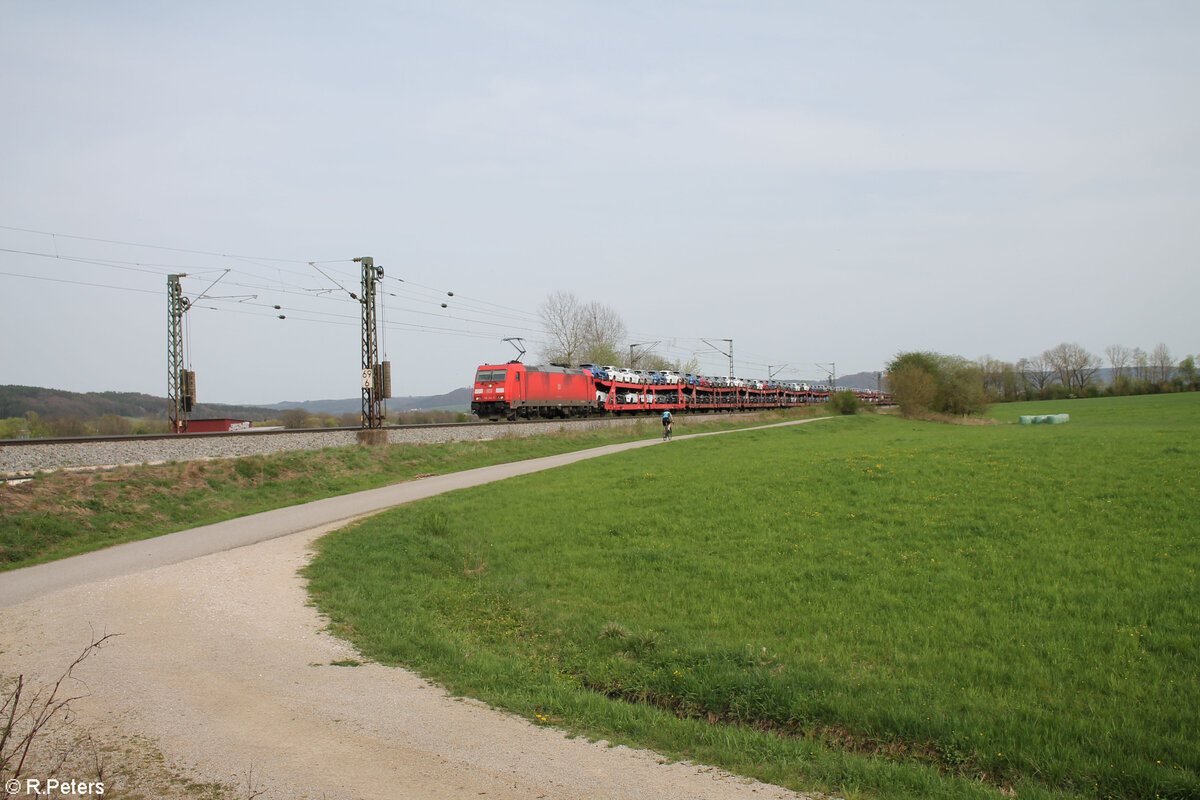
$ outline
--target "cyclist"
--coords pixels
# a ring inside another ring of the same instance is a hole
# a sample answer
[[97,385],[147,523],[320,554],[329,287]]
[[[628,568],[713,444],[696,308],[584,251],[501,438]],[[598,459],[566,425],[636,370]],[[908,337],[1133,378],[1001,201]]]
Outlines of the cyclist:
[[669,410],[665,410],[662,414],[663,436],[664,440],[670,439],[672,434],[672,415]]

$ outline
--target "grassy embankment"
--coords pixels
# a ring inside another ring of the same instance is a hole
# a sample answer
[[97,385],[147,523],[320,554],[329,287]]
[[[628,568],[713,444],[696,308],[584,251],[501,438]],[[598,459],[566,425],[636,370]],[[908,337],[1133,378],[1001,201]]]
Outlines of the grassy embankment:
[[[180,462],[85,473],[59,472],[40,474],[28,483],[0,486],[0,571],[58,559],[128,541],[138,540],[321,498],[374,488],[424,476],[538,457],[653,436],[659,425],[652,420],[625,427],[583,432],[432,445],[398,445],[380,448],[348,447],[231,459]],[[715,419],[696,416],[678,422],[681,431],[718,430],[816,414],[824,410],[811,409],[765,414],[756,422],[750,417]]]
[[872,797],[1200,797],[1200,538],[1195,521],[1200,492],[1200,394],[1011,405],[992,410],[998,420],[1014,423],[1020,414],[1068,412],[1072,422],[1056,426],[953,426],[873,416],[676,442],[422,501],[326,537],[308,575],[319,605],[368,658],[410,666],[450,687],[547,724],[712,763],[783,785]]

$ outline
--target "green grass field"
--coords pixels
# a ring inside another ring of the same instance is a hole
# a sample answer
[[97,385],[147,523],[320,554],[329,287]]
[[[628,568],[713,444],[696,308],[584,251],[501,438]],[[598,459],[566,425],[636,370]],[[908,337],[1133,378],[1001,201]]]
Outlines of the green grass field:
[[1200,489],[1200,393],[996,407],[992,418],[1013,423],[1020,414],[1070,413],[1066,426],[955,426],[871,415],[675,442],[457,493],[395,510],[325,538],[307,576],[320,608],[370,659],[408,665],[450,687],[547,724],[719,765],[789,787],[872,797],[1200,797],[1200,541],[1196,520]]

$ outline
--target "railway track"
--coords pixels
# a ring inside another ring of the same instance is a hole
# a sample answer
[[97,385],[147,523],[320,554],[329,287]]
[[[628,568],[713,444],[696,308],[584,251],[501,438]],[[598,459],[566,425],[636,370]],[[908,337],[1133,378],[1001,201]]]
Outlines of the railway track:
[[[8,440],[0,440],[0,480],[20,480],[45,471],[101,469],[133,464],[148,464],[214,458],[233,458],[296,450],[311,450],[354,445],[360,428],[325,428],[208,433],[165,434]],[[385,428],[389,443],[429,443],[490,439],[502,436],[527,436],[562,430],[586,430],[632,424],[638,419],[629,417],[609,418],[594,418],[505,422],[476,422],[408,425]]]
[[[197,432],[176,434],[170,433],[126,435],[62,437],[47,437],[28,439],[0,439],[0,447],[27,447],[48,444],[58,444],[162,440],[181,441],[206,438],[242,437],[246,436],[285,437],[308,433],[324,433],[333,434],[359,431],[360,427],[337,427],[333,428],[263,428],[224,432]],[[487,422],[457,422],[453,423],[431,423],[396,426],[390,426],[385,430],[394,431],[413,429],[456,428],[494,424]],[[534,424],[547,420],[534,420]],[[516,422],[507,424],[523,424]]]

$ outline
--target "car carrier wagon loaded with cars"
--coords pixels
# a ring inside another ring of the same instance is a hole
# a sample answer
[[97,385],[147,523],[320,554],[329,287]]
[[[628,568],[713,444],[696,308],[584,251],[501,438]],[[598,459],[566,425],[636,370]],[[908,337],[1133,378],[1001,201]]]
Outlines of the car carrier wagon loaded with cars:
[[[812,386],[806,383],[704,376],[668,371],[631,370],[627,368],[584,364],[576,368],[558,364],[536,366],[516,362],[480,366],[476,373],[473,390],[472,412],[482,419],[505,419],[571,417],[670,410],[696,412],[754,410],[792,407],[828,402],[830,387]],[[886,399],[880,393],[854,389],[864,403],[878,403]]]

